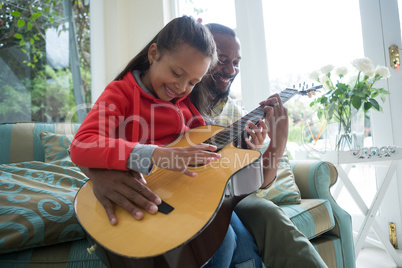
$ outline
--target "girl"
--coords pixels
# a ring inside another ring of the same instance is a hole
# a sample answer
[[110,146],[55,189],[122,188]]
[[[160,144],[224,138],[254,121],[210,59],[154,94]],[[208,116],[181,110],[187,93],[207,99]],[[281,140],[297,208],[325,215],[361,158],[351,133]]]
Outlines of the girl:
[[[72,143],[70,151],[72,161],[82,168],[88,177],[92,180],[94,193],[107,212],[111,224],[117,224],[117,219],[114,212],[114,205],[120,206],[131,213],[138,221],[144,217],[140,207],[153,214],[158,212],[157,206],[162,202],[147,186],[140,173],[148,174],[153,165],[182,172],[190,176],[197,176],[186,167],[190,164],[206,164],[221,156],[215,152],[216,146],[201,144],[179,148],[171,148],[161,147],[174,141],[180,134],[205,123],[197,110],[189,100],[188,95],[216,61],[216,48],[211,34],[202,24],[189,17],[183,16],[168,23],[157,35],[137,56],[133,58],[122,72],[109,84],[83,122]],[[231,235],[226,237],[220,251],[231,252],[235,242]],[[222,258],[231,262],[232,255],[218,255],[209,264],[219,263]],[[166,159],[170,163],[166,167]]]
[[[107,86],[83,122],[71,145],[71,160],[80,167],[127,171],[135,171],[140,173],[130,172],[131,176],[116,174],[115,182],[116,188],[103,187],[105,181],[101,181],[102,171],[93,169],[84,171],[97,173],[93,180],[94,194],[104,206],[112,224],[117,224],[117,219],[114,213],[114,203],[129,211],[137,219],[143,219],[143,213],[138,206],[153,214],[157,212],[157,205],[161,203],[160,199],[140,182],[144,182],[139,173],[148,174],[153,164],[163,164],[163,168],[180,171],[190,176],[195,176],[195,173],[187,169],[187,164],[206,164],[221,156],[212,152],[217,149],[213,145],[202,144],[180,148],[169,148],[161,147],[174,141],[180,134],[200,125],[204,125],[204,121],[187,96],[208,70],[216,61],[216,48],[211,34],[203,25],[190,17],[184,16],[173,20],[165,26],[147,46],[129,62],[125,69]],[[133,190],[139,193],[135,195],[127,193]],[[132,175],[140,180],[132,180]],[[131,200],[126,196],[133,196]],[[172,161],[179,159],[183,161]]]

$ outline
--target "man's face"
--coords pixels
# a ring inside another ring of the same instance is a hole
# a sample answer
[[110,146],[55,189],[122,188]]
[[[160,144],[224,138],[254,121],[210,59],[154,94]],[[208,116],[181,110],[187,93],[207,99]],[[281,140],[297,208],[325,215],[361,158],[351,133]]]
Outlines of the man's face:
[[212,71],[212,77],[210,76],[207,78],[209,83],[215,90],[217,94],[224,95],[228,95],[231,85],[234,79],[239,72],[239,63],[241,59],[241,55],[240,44],[238,39],[229,35],[223,34],[214,34],[214,39],[216,43],[217,47],[218,57],[218,62]]

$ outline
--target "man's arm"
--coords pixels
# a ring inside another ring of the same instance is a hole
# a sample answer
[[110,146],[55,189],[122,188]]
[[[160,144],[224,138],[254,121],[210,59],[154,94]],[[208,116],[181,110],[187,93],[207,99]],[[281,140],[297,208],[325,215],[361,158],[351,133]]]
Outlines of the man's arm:
[[114,207],[116,205],[120,206],[131,214],[135,218],[138,220],[142,219],[144,215],[140,208],[141,208],[152,214],[156,214],[158,210],[157,205],[161,204],[161,199],[147,187],[144,179],[140,173],[132,171],[127,171],[113,170],[89,168],[80,166],[81,171],[93,182],[93,190],[96,197],[105,209],[111,224],[113,225],[117,224],[117,219]]
[[[286,145],[288,137],[288,131],[289,125],[288,116],[288,112],[286,107],[284,107],[279,94],[274,94],[265,101],[261,102],[260,105],[265,105],[264,111],[266,115],[265,119],[268,126],[268,135],[271,140],[269,145],[267,149],[263,155],[263,166],[264,182],[261,188],[263,188],[269,185],[275,179],[280,161],[286,148]],[[271,107],[276,103],[279,103],[275,107]]]
[[[248,126],[253,130],[252,132],[244,131],[248,135],[261,131],[260,138],[252,137],[248,141],[239,137],[235,145],[240,148],[249,148],[258,150],[262,145],[265,139],[267,130],[271,140],[267,149],[263,155],[263,167],[264,182],[261,188],[268,186],[275,179],[278,167],[279,164],[285,150],[288,136],[288,111],[283,105],[281,100],[279,94],[274,94],[267,99],[261,102],[260,105],[265,105],[264,111],[266,115],[265,119],[265,123],[263,122],[254,127],[248,123]],[[239,105],[229,98],[220,114],[213,118],[216,123],[220,125],[225,126],[242,118],[243,114],[243,111]],[[272,107],[273,103],[278,103],[278,106]]]

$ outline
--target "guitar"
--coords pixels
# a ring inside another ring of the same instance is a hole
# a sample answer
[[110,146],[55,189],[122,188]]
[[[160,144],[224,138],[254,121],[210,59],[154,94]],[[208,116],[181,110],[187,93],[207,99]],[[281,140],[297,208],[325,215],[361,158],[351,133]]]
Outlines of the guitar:
[[[211,258],[219,247],[225,236],[230,220],[233,209],[240,200],[249,194],[260,188],[263,182],[262,165],[262,156],[259,151],[236,148],[232,143],[242,135],[248,120],[257,123],[259,119],[264,117],[264,107],[260,106],[226,128],[218,126],[208,125],[195,128],[183,134],[168,147],[181,147],[201,143],[208,143],[216,145],[222,157],[210,164],[188,167],[199,174],[193,178],[180,173],[160,168],[155,166],[148,176],[144,176],[147,182],[147,186],[163,200],[158,213],[154,215],[146,214],[141,221],[135,220],[130,214],[120,207],[116,207],[115,212],[119,220],[118,224],[114,226],[110,225],[108,218],[104,209],[93,193],[92,183],[90,180],[81,187],[75,198],[74,205],[77,218],[91,241],[95,244],[92,248],[105,264],[111,267],[200,267]],[[285,89],[279,94],[284,103],[297,94],[306,95],[310,92],[314,91],[323,86],[316,86],[305,90]]]

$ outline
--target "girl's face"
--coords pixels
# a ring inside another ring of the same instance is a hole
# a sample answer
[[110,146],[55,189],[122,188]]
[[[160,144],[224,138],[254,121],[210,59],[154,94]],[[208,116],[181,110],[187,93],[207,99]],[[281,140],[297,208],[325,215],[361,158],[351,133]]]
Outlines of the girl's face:
[[144,84],[151,92],[154,96],[162,100],[167,101],[190,94],[196,84],[201,81],[202,77],[206,74],[211,62],[211,58],[206,56],[197,49],[189,45],[185,44],[180,45],[175,51],[166,51],[162,56],[158,50],[156,43],[155,43],[150,46],[148,53],[148,58],[151,64],[149,70],[145,73],[141,79]]

